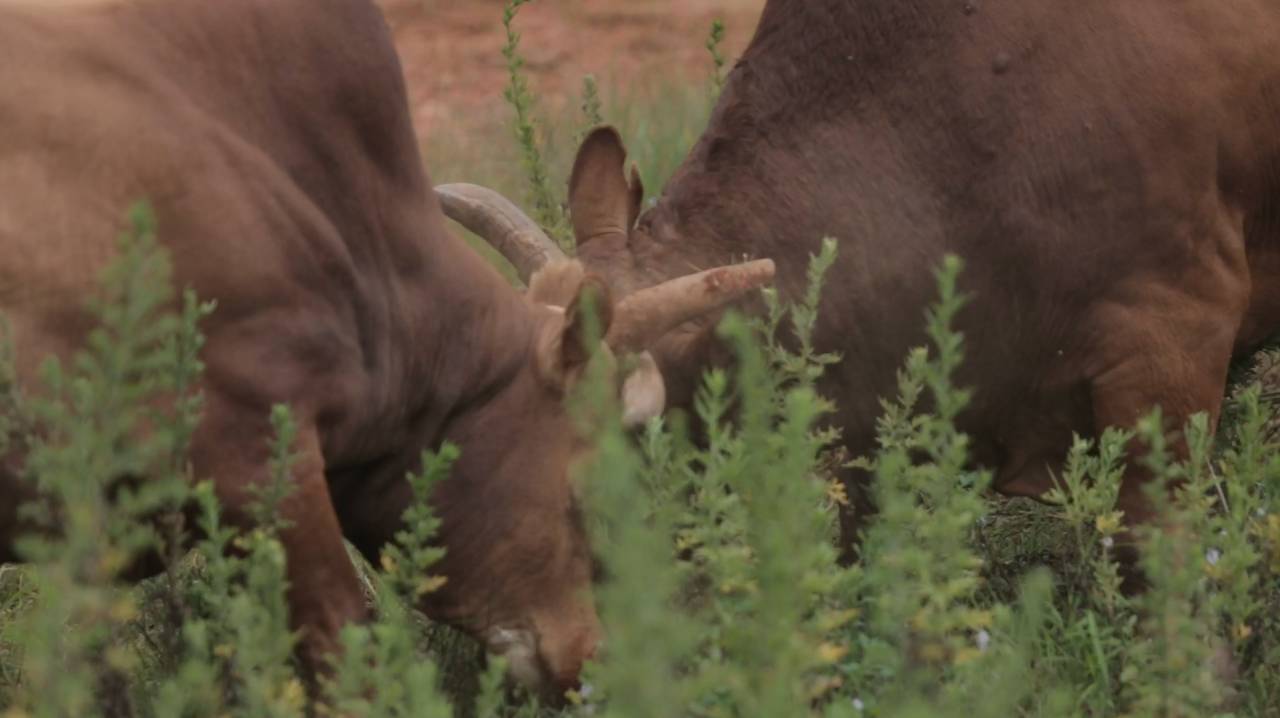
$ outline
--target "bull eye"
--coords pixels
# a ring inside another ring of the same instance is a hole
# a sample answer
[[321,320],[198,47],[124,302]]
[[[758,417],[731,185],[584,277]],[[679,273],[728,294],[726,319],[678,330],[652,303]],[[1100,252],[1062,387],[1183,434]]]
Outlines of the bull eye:
[[582,542],[580,550],[584,553],[589,561],[590,580],[594,585],[607,580],[611,577],[605,564],[598,554],[591,548],[586,527],[585,517],[576,496],[569,507],[569,519],[574,528],[577,535]]
[[608,581],[610,578],[610,574],[606,565],[602,559],[592,551],[591,558],[591,583],[598,584]]

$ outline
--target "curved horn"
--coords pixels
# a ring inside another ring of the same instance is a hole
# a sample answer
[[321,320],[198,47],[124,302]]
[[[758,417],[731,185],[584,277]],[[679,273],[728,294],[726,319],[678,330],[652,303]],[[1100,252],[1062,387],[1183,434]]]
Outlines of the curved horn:
[[491,189],[468,183],[452,183],[434,187],[445,214],[482,238],[497,249],[516,269],[522,281],[528,283],[533,273],[548,262],[567,259],[566,255],[541,229],[538,225],[507,199]]
[[749,292],[770,282],[775,274],[774,261],[765,259],[729,266],[724,266],[677,278],[626,296],[616,305],[613,324],[605,339],[612,349],[624,351],[641,351],[673,328],[693,318],[726,306]]

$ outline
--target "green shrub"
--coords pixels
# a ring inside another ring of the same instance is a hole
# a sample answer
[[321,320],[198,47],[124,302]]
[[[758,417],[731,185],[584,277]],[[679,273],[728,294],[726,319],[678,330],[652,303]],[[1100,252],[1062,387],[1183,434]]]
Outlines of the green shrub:
[[[151,212],[142,204],[131,212],[133,229],[121,239],[119,255],[104,272],[101,295],[91,306],[100,323],[66,373],[54,359],[47,363],[43,390],[7,418],[30,414],[38,427],[25,462],[43,500],[27,509],[47,530],[23,538],[21,549],[30,565],[0,568],[4,628],[0,636],[0,706],[7,716],[132,715],[155,716],[303,716],[308,710],[307,691],[294,663],[295,638],[288,622],[284,551],[276,536],[282,525],[276,508],[291,490],[297,429],[286,406],[273,407],[270,476],[253,506],[254,528],[243,532],[223,524],[211,483],[193,484],[185,453],[199,416],[199,319],[213,309],[187,292],[174,313],[168,256],[156,243]],[[424,454],[424,475],[408,478],[419,500],[406,511],[407,527],[386,551],[386,577],[376,577],[377,617],[369,626],[349,628],[342,637],[347,650],[328,694],[334,707],[364,715],[447,715],[451,712],[436,683],[435,669],[403,604],[439,584],[421,579],[441,552],[430,545],[438,524],[424,498],[457,454],[447,446],[439,456]],[[166,559],[166,574],[134,590],[117,577],[136,560],[154,553]],[[195,551],[186,556],[182,508],[197,516]],[[375,701],[364,702],[367,688],[376,686]],[[11,377],[12,365],[6,362],[0,377]]]
[[717,19],[712,22],[705,46],[708,51],[712,61],[713,68],[711,80],[712,98],[717,99],[723,88],[725,82],[724,69],[726,62],[721,46],[725,35],[725,27],[722,20]]
[[[1255,387],[1241,392],[1234,409],[1242,418],[1214,456],[1203,416],[1192,421],[1186,432],[1193,452],[1184,463],[1169,458],[1157,414],[1139,426],[1156,480],[1149,485],[1161,518],[1142,534],[1144,566],[1152,588],[1135,601],[1122,596],[1113,546],[1124,519],[1115,506],[1127,443],[1134,433],[1109,429],[1097,442],[1079,440],[1070,453],[1059,489],[1045,498],[1057,507],[1025,512],[1033,529],[1048,529],[1059,541],[1049,567],[1000,578],[1015,590],[994,591],[984,527],[1002,509],[986,492],[991,477],[970,467],[966,438],[954,425],[970,396],[950,380],[962,360],[962,338],[949,327],[964,303],[956,291],[959,261],[947,260],[939,274],[940,298],[927,317],[931,348],[912,351],[900,376],[897,400],[885,403],[877,452],[857,463],[873,473],[879,512],[868,523],[859,567],[836,568],[830,542],[832,492],[824,483],[823,447],[836,435],[816,429],[828,404],[812,393],[821,370],[838,359],[814,352],[809,336],[824,266],[831,266],[830,246],[812,262],[810,291],[797,306],[785,306],[770,294],[753,338],[739,321],[725,326],[740,355],[735,373],[709,372],[696,403],[707,437],[699,447],[657,421],[642,435],[638,452],[609,431],[597,471],[585,480],[600,527],[595,536],[612,576],[597,594],[611,648],[607,660],[592,669],[590,700],[607,715],[653,715],[1110,716],[1273,715],[1275,686],[1274,611],[1280,588],[1275,578],[1275,455],[1261,438],[1269,419]],[[1234,654],[1236,679],[1222,660],[1223,651]],[[792,342],[776,339],[788,324]]]
[[[1185,429],[1192,452],[1184,462],[1172,458],[1156,414],[1132,431],[1109,430],[1096,441],[1077,440],[1047,507],[1010,509],[986,495],[990,475],[973,469],[955,420],[970,397],[950,379],[963,357],[963,340],[950,326],[962,306],[955,259],[939,270],[940,297],[926,318],[930,346],[910,353],[878,428],[878,449],[857,463],[871,472],[880,512],[867,521],[861,564],[840,569],[833,558],[834,508],[844,496],[831,474],[844,461],[830,448],[839,435],[822,423],[833,405],[816,393],[822,371],[840,359],[817,351],[812,340],[822,282],[836,252],[828,241],[810,264],[810,289],[792,305],[767,292],[763,317],[727,320],[722,331],[739,355],[734,370],[707,373],[695,405],[705,440],[691,443],[682,428],[657,419],[635,437],[604,421],[597,459],[582,477],[592,535],[609,575],[596,593],[610,647],[566,712],[624,716],[871,715],[1110,716],[1273,715],[1280,679],[1276,618],[1280,604],[1280,452],[1275,452],[1271,416],[1257,384],[1239,390],[1216,448],[1201,416]],[[28,466],[46,498],[32,514],[54,529],[23,541],[31,566],[0,569],[0,698],[11,715],[303,715],[308,693],[294,665],[276,507],[290,489],[295,428],[285,406],[272,412],[272,481],[260,491],[255,529],[240,532],[223,524],[210,484],[192,485],[184,453],[199,412],[198,319],[210,309],[188,294],[177,304],[147,213],[139,211],[94,307],[101,324],[66,371],[51,362],[42,388],[18,402],[41,430],[29,441]],[[500,665],[471,678],[464,694],[443,690],[440,655],[408,605],[434,586],[436,520],[425,499],[457,454],[446,446],[408,480],[416,497],[379,571],[365,571],[376,616],[368,625],[347,627],[321,711],[361,715],[554,715],[547,708],[507,703],[497,678]],[[1113,547],[1124,518],[1114,509],[1127,443],[1135,434],[1150,446],[1151,494],[1161,519],[1141,535],[1150,590],[1135,600],[1122,596]],[[140,555],[164,556],[168,572],[136,589],[118,583],[116,573]],[[194,506],[199,539],[189,556],[174,549],[184,527],[174,519],[180,505]],[[586,382],[582,398],[598,421],[613,398],[607,386]],[[1020,539],[1029,529],[1055,537],[1047,543]]]

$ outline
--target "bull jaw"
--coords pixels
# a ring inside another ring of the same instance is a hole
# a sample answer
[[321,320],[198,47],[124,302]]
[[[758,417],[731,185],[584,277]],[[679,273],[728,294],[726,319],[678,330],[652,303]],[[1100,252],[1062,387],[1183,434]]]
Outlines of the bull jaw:
[[490,652],[506,660],[509,675],[528,689],[538,691],[542,689],[544,681],[539,665],[537,650],[537,638],[531,630],[498,626],[491,629],[485,633],[485,642]]

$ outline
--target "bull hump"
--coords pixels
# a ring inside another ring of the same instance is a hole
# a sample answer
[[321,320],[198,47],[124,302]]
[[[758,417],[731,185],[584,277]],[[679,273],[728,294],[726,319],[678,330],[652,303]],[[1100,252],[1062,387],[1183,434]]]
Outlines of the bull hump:
[[138,0],[0,0],[0,10],[7,8],[22,9],[26,11],[34,10],[54,12],[62,10],[93,9],[125,5],[136,2]]
[[33,6],[45,8],[109,6],[129,4],[138,0],[0,0],[0,6]]

